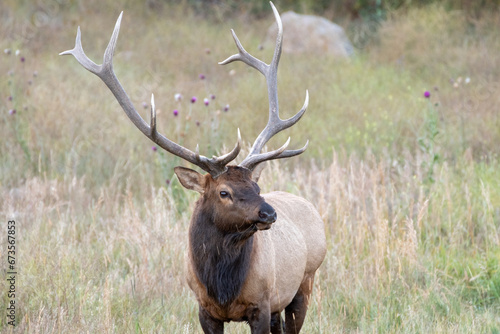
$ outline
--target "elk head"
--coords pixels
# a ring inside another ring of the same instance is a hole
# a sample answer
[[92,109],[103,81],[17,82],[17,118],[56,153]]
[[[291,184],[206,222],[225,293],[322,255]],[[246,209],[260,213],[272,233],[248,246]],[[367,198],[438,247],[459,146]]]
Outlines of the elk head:
[[175,172],[181,183],[185,188],[199,192],[202,196],[200,203],[202,207],[207,206],[203,211],[210,211],[216,226],[219,230],[228,233],[233,233],[241,231],[252,231],[269,229],[276,220],[277,216],[275,210],[268,204],[264,200],[260,195],[260,189],[258,185],[252,178],[251,171],[245,168],[237,166],[228,166],[226,172],[214,179],[210,174],[202,175],[191,169],[180,167],[175,167]]
[[151,116],[149,124],[144,121],[135,108],[113,71],[113,57],[119,32],[123,11],[119,16],[109,43],[105,51],[102,65],[97,65],[85,55],[81,42],[81,34],[79,26],[74,49],[60,53],[60,55],[73,55],[84,68],[97,75],[107,86],[113,94],[129,118],[140,131],[163,149],[197,166],[208,173],[204,176],[193,170],[179,167],[175,169],[176,174],[184,187],[197,191],[202,194],[203,198],[213,201],[222,212],[233,215],[241,214],[247,210],[253,213],[240,216],[245,217],[243,225],[251,223],[258,228],[265,228],[276,219],[276,213],[259,195],[259,188],[255,181],[258,175],[252,179],[252,174],[258,165],[269,160],[286,158],[301,154],[307,148],[308,142],[303,148],[295,150],[287,150],[290,138],[286,142],[281,148],[267,152],[261,152],[265,144],[277,133],[295,124],[302,116],[306,110],[308,103],[308,94],[307,90],[304,106],[296,115],[283,121],[279,116],[277,85],[277,71],[282,48],[283,29],[280,17],[274,5],[271,3],[278,27],[278,33],[273,58],[269,65],[251,55],[244,49],[233,30],[232,34],[239,52],[231,56],[219,64],[223,65],[236,61],[241,61],[256,69],[264,75],[266,80],[269,100],[269,115],[268,122],[253,144],[248,155],[237,167],[227,165],[239,155],[241,138],[239,128],[237,143],[232,151],[222,156],[209,158],[199,154],[198,145],[194,152],[170,140],[158,132],[156,126],[156,114],[153,94],[151,100]]

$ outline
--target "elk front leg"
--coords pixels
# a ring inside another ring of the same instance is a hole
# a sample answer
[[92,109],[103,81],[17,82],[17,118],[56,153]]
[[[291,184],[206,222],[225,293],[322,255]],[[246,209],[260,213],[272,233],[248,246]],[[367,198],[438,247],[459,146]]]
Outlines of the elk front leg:
[[276,313],[271,314],[271,334],[283,334],[285,329],[285,324],[281,316],[280,312],[276,312]]
[[250,308],[247,312],[247,317],[249,325],[251,330],[251,334],[269,334],[271,329],[270,328],[271,316],[270,312],[270,308],[269,304],[264,306]]
[[286,333],[294,334],[299,333],[302,327],[308,307],[310,297],[312,292],[312,288],[314,279],[314,274],[304,280],[299,289],[297,293],[292,301],[285,309],[285,323]]
[[223,321],[214,318],[204,309],[200,306],[199,307],[199,320],[202,328],[205,334],[223,334],[224,330],[224,325]]

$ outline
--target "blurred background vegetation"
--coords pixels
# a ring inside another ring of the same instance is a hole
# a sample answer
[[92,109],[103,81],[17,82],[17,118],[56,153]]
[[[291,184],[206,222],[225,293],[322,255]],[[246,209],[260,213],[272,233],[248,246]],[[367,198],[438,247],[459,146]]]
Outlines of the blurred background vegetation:
[[[143,117],[147,116],[150,94],[155,93],[158,107],[166,114],[159,116],[162,132],[176,135],[190,148],[200,143],[207,156],[234,142],[236,127],[241,126],[244,140],[251,143],[266,120],[267,95],[259,74],[236,63],[222,68],[216,63],[236,51],[228,30],[234,27],[249,50],[265,60],[271,59],[272,49],[259,50],[267,29],[273,21],[266,1],[192,1],[171,2],[158,0],[105,2],[68,0],[46,1],[2,1],[2,50],[12,50],[2,55],[1,71],[6,77],[0,84],[5,141],[0,149],[6,166],[19,166],[15,169],[3,168],[1,183],[13,186],[20,178],[10,174],[9,170],[26,176],[43,171],[51,173],[72,166],[77,175],[83,175],[90,165],[98,163],[105,174],[120,156],[125,136],[131,136],[143,147],[148,147],[147,140],[131,129],[98,79],[86,73],[71,59],[54,56],[72,46],[76,27],[81,24],[83,45],[92,59],[100,59],[116,17],[121,10],[125,10],[124,22],[118,45],[115,66],[119,77],[137,106],[145,105]],[[307,157],[328,159],[334,147],[347,153],[384,152],[397,159],[405,150],[426,152],[430,141],[434,142],[432,154],[453,162],[466,153],[476,160],[497,158],[500,148],[500,120],[498,115],[500,66],[498,25],[500,20],[495,0],[483,1],[450,1],[357,1],[345,2],[281,1],[276,4],[282,13],[291,9],[330,16],[343,25],[355,48],[355,56],[345,61],[322,55],[289,55],[282,57],[279,74],[280,103],[283,117],[290,115],[301,107],[305,89],[310,90],[311,106],[300,124],[270,143],[276,146],[291,134],[295,148],[310,138],[311,142]],[[134,146],[138,161],[150,159],[149,153]],[[218,96],[206,109],[202,103],[203,97]],[[185,99],[180,103],[171,97],[176,93],[182,93]],[[190,96],[198,96],[199,104],[188,104]],[[171,110],[180,108],[180,117],[173,118]],[[248,110],[263,110],[257,118]],[[436,127],[431,139],[428,130],[429,126]],[[424,90],[432,93],[429,99],[423,98]],[[95,146],[96,137],[107,144]],[[192,131],[198,122],[202,131]],[[77,95],[71,90],[83,86]],[[18,113],[14,116],[7,114],[15,109]],[[199,80],[200,74],[206,75],[206,80]],[[229,104],[231,112],[222,111]],[[105,150],[118,153],[110,156]],[[104,150],[96,155],[94,149]]]
[[[268,63],[274,50],[260,47],[274,19],[267,1],[2,0],[0,8],[0,213],[19,222],[21,276],[18,324],[21,332],[167,332],[184,333],[199,332],[196,304],[182,278],[190,211],[197,195],[182,189],[173,175],[173,167],[184,162],[160,151],[132,125],[106,87],[72,58],[57,55],[73,47],[77,27],[81,26],[84,51],[99,64],[119,13],[125,11],[114,61],[115,72],[143,117],[148,121],[151,93],[155,93],[159,131],[175,141],[208,156],[234,147],[239,126],[246,148],[267,123],[267,93],[262,75],[238,62],[221,67],[217,63],[237,51],[229,31],[233,27],[247,50]],[[311,102],[301,122],[269,142],[269,148],[277,148],[291,135],[291,148],[297,148],[310,139],[309,149],[299,157],[270,164],[259,182],[263,191],[282,190],[301,195],[315,204],[325,221],[329,244],[328,256],[318,276],[305,332],[458,333],[500,333],[500,310],[500,114],[500,17],[498,0],[388,1],[286,1],[275,1],[278,10],[322,15],[343,26],[355,49],[354,57],[341,60],[317,53],[281,56],[278,84],[282,118],[299,111],[308,88]],[[10,331],[1,316],[0,332]],[[0,238],[0,255],[5,248],[5,240]],[[6,281],[1,279],[0,291],[5,291]],[[231,327],[236,334],[244,327]],[[8,302],[2,292],[0,303]]]
[[[312,13],[324,16],[333,20],[356,19],[360,18],[365,19],[374,19],[381,20],[386,18],[389,13],[398,10],[409,10],[413,8],[422,8],[428,5],[434,4],[438,4],[447,10],[461,10],[466,16],[478,18],[483,12],[492,10],[497,11],[500,1],[496,0],[482,0],[478,1],[472,0],[347,0],[343,1],[335,0],[281,0],[274,2],[278,7],[305,13]],[[253,1],[249,0],[235,1],[207,0],[187,0],[186,2],[191,5],[200,8],[216,10],[223,10],[231,13],[238,12],[249,12],[254,15],[261,16],[266,15],[268,8],[268,0],[262,0]],[[162,0],[149,0],[152,2],[162,3]]]

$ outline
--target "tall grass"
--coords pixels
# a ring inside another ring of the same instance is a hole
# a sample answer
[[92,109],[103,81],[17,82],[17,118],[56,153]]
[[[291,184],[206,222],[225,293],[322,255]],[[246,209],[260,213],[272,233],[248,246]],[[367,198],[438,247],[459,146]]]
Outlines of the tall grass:
[[[13,330],[0,316],[0,330],[7,333],[130,332],[200,333],[196,303],[183,278],[189,219],[197,195],[181,188],[171,169],[182,161],[152,148],[152,144],[134,129],[103,84],[69,57],[57,57],[58,52],[72,48],[77,25],[81,25],[84,50],[99,63],[120,9],[125,9],[115,62],[115,71],[142,115],[147,119],[150,94],[155,94],[160,132],[192,149],[199,143],[201,154],[210,155],[235,144],[237,126],[248,144],[266,124],[267,98],[262,76],[238,63],[223,67],[215,64],[236,51],[228,29],[233,26],[247,49],[268,62],[273,50],[258,50],[271,17],[255,22],[230,17],[226,22],[202,18],[185,5],[154,9],[131,2],[58,2],[55,6],[9,1],[1,3],[0,48],[12,51],[0,55],[0,116],[0,215],[4,221],[16,219],[18,230],[17,328]],[[473,23],[462,14],[434,6],[393,14],[350,61],[340,61],[323,56],[283,56],[280,66],[279,87],[281,112],[285,118],[301,108],[306,87],[312,99],[305,117],[294,127],[268,145],[277,148],[290,134],[295,147],[310,139],[310,147],[300,158],[268,163],[259,183],[264,191],[282,190],[298,194],[314,203],[324,220],[328,239],[328,253],[315,281],[313,300],[305,324],[304,333],[358,332],[419,333],[425,332],[496,333],[500,332],[500,181],[498,155],[498,57],[492,57],[499,46],[498,17],[490,14]],[[0,308],[7,304],[7,281],[0,279]],[[5,271],[6,237],[0,238],[1,269]],[[228,324],[229,333],[248,332],[244,324]],[[179,102],[173,98],[177,92],[184,96]],[[428,100],[422,95],[427,89],[431,95]],[[351,29],[351,38],[361,30]]]
[[[325,222],[329,243],[327,257],[316,280],[313,300],[304,332],[372,331],[391,332],[486,332],[498,330],[500,286],[498,220],[499,213],[492,203],[498,196],[498,187],[493,188],[481,182],[476,173],[485,167],[470,161],[459,176],[445,163],[436,174],[437,182],[425,188],[425,174],[420,168],[419,159],[408,155],[403,164],[370,155],[363,158],[334,156],[332,164],[287,170],[279,163],[272,163],[263,176],[262,185],[267,190],[285,190],[304,196],[316,205]],[[40,177],[31,179],[19,188],[3,191],[2,213],[17,220],[20,226],[20,301],[19,330],[26,332],[60,332],[79,331],[102,332],[198,332],[195,301],[189,293],[183,277],[188,222],[191,209],[178,212],[179,199],[174,195],[180,186],[174,181],[169,188],[156,188],[144,182],[140,187],[145,197],[137,198],[129,191],[117,192],[115,185],[103,186],[99,197],[94,197],[81,180],[56,181]],[[480,176],[498,180],[498,171],[490,170]],[[187,191],[179,195],[193,201],[195,197]],[[240,332],[244,326],[229,325],[234,332]]]

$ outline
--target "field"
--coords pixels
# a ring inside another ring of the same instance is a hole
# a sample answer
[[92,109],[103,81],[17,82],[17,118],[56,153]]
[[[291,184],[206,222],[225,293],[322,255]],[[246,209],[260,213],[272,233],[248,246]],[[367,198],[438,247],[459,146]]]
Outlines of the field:
[[[36,6],[28,1],[5,0],[0,7],[0,117],[0,269],[0,333],[201,333],[195,299],[184,280],[184,259],[189,221],[197,194],[182,188],[172,171],[175,165],[191,166],[158,149],[132,125],[103,83],[70,57],[57,54],[73,47],[77,26],[81,26],[83,47],[89,57],[99,64],[120,11],[125,10],[114,62],[115,72],[144,118],[148,121],[151,92],[155,94],[159,131],[180,144],[209,156],[233,147],[240,127],[246,151],[267,121],[267,93],[262,75],[238,62],[221,67],[216,64],[237,51],[229,31],[233,27],[247,50],[269,63],[273,50],[259,48],[273,15],[257,19],[245,14],[204,16],[187,4],[152,7],[133,1],[40,1]],[[346,21],[347,33],[356,46],[356,56],[345,61],[318,54],[281,56],[278,85],[282,118],[292,116],[303,104],[306,88],[311,96],[308,111],[299,123],[269,142],[269,149],[277,148],[291,135],[291,148],[299,148],[309,139],[309,149],[299,157],[267,164],[259,183],[263,191],[281,190],[295,193],[314,203],[324,220],[329,250],[316,278],[311,306],[302,332],[308,333],[500,333],[500,56],[500,15],[495,11],[473,17],[435,5],[390,13],[386,20],[366,23]],[[12,298],[8,297],[8,221],[15,221],[15,282],[16,328],[9,325],[6,310]],[[226,324],[228,333],[249,333],[246,324]]]

